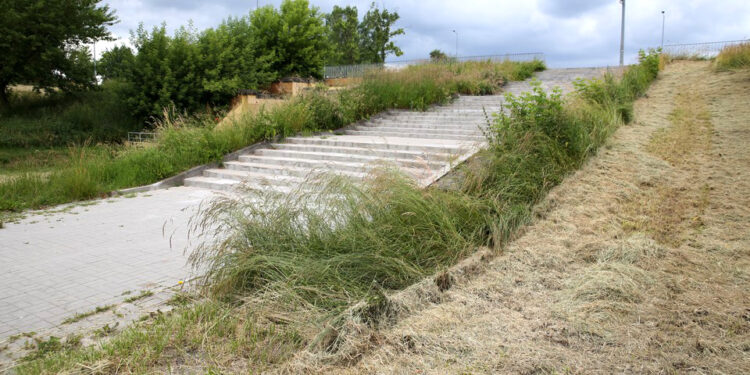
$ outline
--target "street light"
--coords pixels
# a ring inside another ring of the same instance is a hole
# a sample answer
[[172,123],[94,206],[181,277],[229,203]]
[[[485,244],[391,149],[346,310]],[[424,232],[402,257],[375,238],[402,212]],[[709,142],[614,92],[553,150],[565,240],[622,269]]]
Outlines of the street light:
[[458,35],[456,30],[452,30],[456,35],[456,39],[455,56],[457,60],[458,58]]
[[663,10],[661,11],[663,18],[662,26],[661,41],[661,47],[663,50],[664,44],[664,39],[665,21],[665,11]]
[[94,74],[94,78],[98,85],[97,71],[96,60],[96,41],[94,41],[93,44],[93,62]]
[[625,21],[625,0],[620,0],[620,1],[622,5],[622,11],[621,30],[620,51],[620,66],[624,66],[624,43]]

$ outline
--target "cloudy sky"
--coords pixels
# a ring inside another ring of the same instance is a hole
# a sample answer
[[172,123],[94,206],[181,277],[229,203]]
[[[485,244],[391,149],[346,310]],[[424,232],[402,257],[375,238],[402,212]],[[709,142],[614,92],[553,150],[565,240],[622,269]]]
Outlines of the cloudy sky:
[[[401,17],[397,25],[405,29],[406,35],[397,37],[396,42],[404,52],[404,56],[388,58],[394,60],[426,58],[431,50],[437,48],[454,55],[456,47],[456,30],[458,34],[458,55],[463,56],[489,55],[526,52],[544,52],[549,65],[559,67],[616,65],[619,59],[620,3],[616,0],[379,0],[376,5],[398,12]],[[638,49],[659,45],[661,36],[662,10],[666,11],[665,44],[719,41],[750,38],[750,0],[627,0],[626,17],[626,61],[634,62]],[[116,13],[120,22],[111,29],[118,41],[97,44],[98,54],[116,44],[127,44],[130,30],[134,30],[141,21],[148,28],[166,22],[168,29],[172,30],[191,21],[198,30],[215,26],[228,16],[243,16],[255,8],[257,0],[104,0]],[[311,0],[312,4],[327,12],[335,5],[356,5],[362,17],[372,1],[348,0],[340,1],[324,0]],[[281,0],[258,0],[260,6],[272,4],[277,7]]]

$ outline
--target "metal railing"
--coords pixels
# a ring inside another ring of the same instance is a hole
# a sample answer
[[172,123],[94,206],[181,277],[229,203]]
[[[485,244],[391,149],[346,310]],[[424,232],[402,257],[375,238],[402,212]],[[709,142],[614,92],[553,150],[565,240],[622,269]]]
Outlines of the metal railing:
[[535,52],[531,53],[514,53],[495,55],[467,56],[459,57],[449,57],[443,60],[437,61],[429,59],[420,59],[391,61],[383,63],[330,66],[325,66],[324,71],[324,76],[326,79],[333,78],[341,78],[360,77],[371,71],[387,68],[398,69],[406,66],[415,65],[421,65],[431,63],[445,63],[475,61],[491,61],[495,62],[510,61],[523,61],[544,60],[544,54],[540,52]]
[[723,41],[699,43],[678,44],[664,45],[662,49],[662,53],[676,57],[691,58],[712,58],[717,56],[722,49],[728,46],[737,45],[743,43],[750,43],[750,39],[744,40]]
[[139,143],[156,140],[156,132],[128,132],[127,136],[128,142],[135,143]]

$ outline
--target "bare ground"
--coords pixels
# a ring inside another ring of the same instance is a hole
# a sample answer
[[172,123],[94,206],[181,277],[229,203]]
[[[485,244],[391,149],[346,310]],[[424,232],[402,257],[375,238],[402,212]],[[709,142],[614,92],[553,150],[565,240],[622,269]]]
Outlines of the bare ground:
[[636,119],[632,124],[619,129],[599,154],[552,192],[538,208],[538,219],[499,256],[470,270],[471,276],[456,279],[445,292],[436,292],[391,327],[370,334],[345,360],[332,365],[301,354],[290,371],[361,373],[750,373],[750,104],[750,72],[713,73],[706,62],[679,62],[669,65],[644,98],[636,103]]

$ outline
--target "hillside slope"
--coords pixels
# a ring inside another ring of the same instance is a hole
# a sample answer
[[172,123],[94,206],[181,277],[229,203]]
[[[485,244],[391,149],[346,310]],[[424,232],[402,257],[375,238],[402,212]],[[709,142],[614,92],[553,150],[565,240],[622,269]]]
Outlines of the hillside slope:
[[301,358],[297,365],[315,371],[346,373],[659,373],[685,372],[750,373],[750,172],[750,109],[746,104],[750,94],[750,72],[713,73],[706,62],[679,62],[669,65],[645,97],[635,104],[635,122],[618,130],[607,145],[581,169],[553,191],[539,207],[538,218],[517,240],[473,277],[446,290],[441,298],[371,339],[370,351],[339,367],[321,367]]

